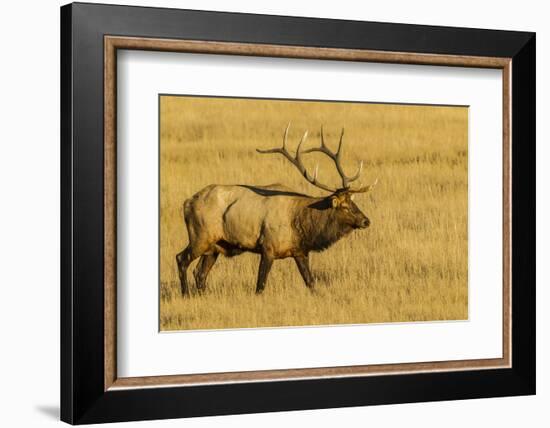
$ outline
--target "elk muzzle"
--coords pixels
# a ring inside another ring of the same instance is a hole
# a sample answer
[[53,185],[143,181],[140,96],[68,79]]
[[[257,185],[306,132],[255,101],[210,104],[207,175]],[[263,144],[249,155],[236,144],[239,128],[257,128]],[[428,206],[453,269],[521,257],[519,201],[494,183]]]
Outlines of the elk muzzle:
[[370,225],[370,220],[366,217],[362,218],[364,219],[359,220],[356,227],[360,229],[364,229],[369,227]]

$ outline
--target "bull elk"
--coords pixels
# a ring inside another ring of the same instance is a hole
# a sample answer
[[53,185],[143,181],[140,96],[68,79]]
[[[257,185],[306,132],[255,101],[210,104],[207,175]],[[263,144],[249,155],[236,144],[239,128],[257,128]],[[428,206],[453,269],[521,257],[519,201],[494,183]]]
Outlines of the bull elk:
[[[246,252],[258,253],[261,257],[255,293],[262,293],[274,260],[292,257],[307,287],[314,288],[314,278],[309,267],[309,253],[323,251],[355,229],[366,229],[371,222],[353,201],[354,194],[367,192],[377,183],[352,190],[351,184],[359,178],[363,165],[361,161],[355,175],[350,177],[345,174],[341,164],[344,130],[341,134],[337,151],[331,151],[325,143],[322,127],[320,146],[302,151],[302,146],[307,137],[307,130],[300,141],[294,156],[286,149],[290,122],[284,132],[282,147],[256,151],[262,154],[280,154],[299,170],[300,174],[311,184],[329,193],[327,197],[313,197],[295,192],[282,185],[259,186],[239,185],[209,185],[184,202],[184,216],[190,243],[176,257],[181,286],[181,291],[184,296],[189,294],[187,270],[192,261],[201,257],[193,273],[198,291],[205,289],[207,276],[220,254],[230,257]],[[334,188],[319,182],[317,166],[312,176],[306,169],[302,161],[302,154],[320,152],[332,160],[341,179],[341,187]]]

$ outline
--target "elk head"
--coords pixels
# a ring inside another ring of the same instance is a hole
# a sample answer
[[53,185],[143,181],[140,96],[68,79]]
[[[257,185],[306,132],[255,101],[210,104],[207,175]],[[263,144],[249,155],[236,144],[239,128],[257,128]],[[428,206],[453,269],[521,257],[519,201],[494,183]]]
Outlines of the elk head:
[[[325,191],[330,192],[330,195],[323,200],[325,208],[333,210],[340,223],[355,229],[360,228],[365,228],[370,225],[370,221],[353,201],[354,194],[359,193],[365,193],[371,190],[376,184],[378,179],[371,185],[363,186],[353,189],[350,184],[359,179],[363,168],[363,161],[360,162],[356,173],[352,176],[346,175],[341,164],[341,159],[343,144],[344,129],[342,129],[337,150],[334,152],[329,149],[325,142],[322,126],[320,136],[321,142],[320,146],[304,150],[301,149],[308,135],[308,130],[304,133],[297,147],[295,157],[286,148],[288,133],[290,126],[290,122],[286,128],[284,134],[282,147],[264,150],[256,149],[260,154],[277,153],[281,154],[298,169],[302,176],[311,184]],[[313,176],[307,171],[302,161],[302,154],[317,152],[327,155],[334,163],[337,171],[341,179],[341,187],[335,188],[322,183],[318,178],[318,164],[315,168]]]

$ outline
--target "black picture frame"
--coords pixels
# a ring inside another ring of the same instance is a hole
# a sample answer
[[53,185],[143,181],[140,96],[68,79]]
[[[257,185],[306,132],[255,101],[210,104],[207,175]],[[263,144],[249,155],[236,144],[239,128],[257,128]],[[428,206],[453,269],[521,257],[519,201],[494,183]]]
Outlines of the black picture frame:
[[[61,7],[61,420],[76,424],[355,406],[535,394],[535,121],[535,33],[306,18],[75,3]],[[512,58],[512,256],[512,368],[440,372],[337,378],[104,391],[104,221],[104,127],[104,39],[106,35],[358,49],[436,54],[500,57]]]

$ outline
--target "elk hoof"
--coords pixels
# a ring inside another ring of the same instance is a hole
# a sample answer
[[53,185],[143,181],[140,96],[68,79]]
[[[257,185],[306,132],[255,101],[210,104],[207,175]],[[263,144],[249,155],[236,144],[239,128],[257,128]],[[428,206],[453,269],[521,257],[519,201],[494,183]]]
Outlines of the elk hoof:
[[312,285],[311,286],[307,286],[307,288],[309,291],[311,295],[318,295],[319,293],[318,289]]

